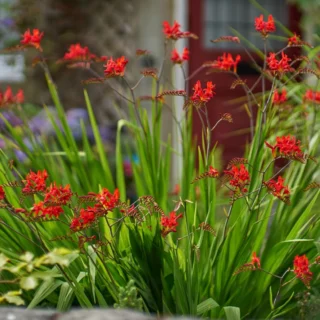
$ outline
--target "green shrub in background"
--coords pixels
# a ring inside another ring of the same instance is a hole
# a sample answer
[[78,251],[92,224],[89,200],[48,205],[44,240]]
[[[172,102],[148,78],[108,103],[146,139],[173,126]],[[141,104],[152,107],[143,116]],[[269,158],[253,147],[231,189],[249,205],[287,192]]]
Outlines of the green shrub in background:
[[[132,86],[125,78],[126,57],[115,59],[95,56],[85,47],[73,44],[62,60],[66,64],[91,70],[92,63],[105,62],[104,75],[85,80],[85,84],[109,85],[108,78],[113,77],[125,83],[129,90],[117,93],[128,102],[130,120],[121,119],[118,123],[116,142],[116,171],[114,176],[97,125],[87,91],[84,89],[84,97],[96,141],[96,152],[90,145],[83,125],[83,150],[77,145],[67,122],[64,110],[44,59],[38,59],[38,63],[44,70],[50,92],[61,123],[61,128],[57,126],[49,110],[48,114],[56,131],[57,141],[50,145],[44,137],[40,148],[35,141],[32,153],[7,120],[6,125],[17,146],[29,157],[32,167],[30,172],[20,164],[14,167],[4,153],[1,158],[1,210],[0,249],[9,259],[26,250],[37,256],[50,253],[57,247],[80,250],[79,256],[67,267],[57,268],[60,277],[46,280],[31,294],[21,295],[30,308],[37,306],[52,306],[62,310],[78,305],[89,308],[95,306],[127,306],[162,314],[185,314],[203,317],[235,319],[246,318],[263,318],[290,317],[299,314],[303,317],[310,313],[319,289],[319,211],[317,207],[319,192],[317,156],[319,140],[318,106],[320,93],[302,83],[295,83],[295,76],[310,72],[318,77],[318,49],[311,49],[297,36],[290,37],[287,46],[277,53],[268,52],[268,36],[276,31],[272,16],[265,22],[261,16],[255,20],[256,31],[260,33],[265,46],[264,52],[257,52],[265,59],[259,80],[264,83],[262,92],[258,96],[235,71],[240,58],[225,54],[214,61],[203,65],[198,71],[208,68],[220,72],[228,72],[236,77],[233,86],[242,86],[247,94],[251,117],[253,108],[257,108],[257,117],[251,128],[253,138],[245,154],[233,159],[224,170],[217,170],[216,150],[210,148],[212,131],[219,130],[220,121],[232,122],[232,115],[226,112],[217,123],[211,124],[208,116],[207,103],[215,96],[215,83],[195,81],[197,73],[185,78],[186,85],[190,81],[193,88],[189,98],[185,89],[168,91],[163,80],[164,61],[158,70],[144,70],[141,79]],[[168,107],[174,110],[166,96],[184,96],[184,104],[185,116],[181,122],[176,120],[176,127],[181,136],[182,151],[179,155],[182,159],[180,189],[173,194],[170,179],[174,149],[169,136],[167,141],[161,141],[162,108]],[[132,161],[133,178],[138,200],[131,204],[126,198],[127,190],[124,177],[123,152],[126,148],[121,135],[125,127],[134,139],[139,161]],[[142,98],[150,100],[152,113],[150,122],[145,110],[141,106],[135,90],[141,81],[149,77],[153,78],[153,91]],[[196,38],[194,34],[182,31],[176,21],[173,26],[164,22],[166,57],[175,40],[185,37]],[[21,45],[17,49],[32,47],[41,50],[42,33],[35,29],[24,34]],[[202,146],[196,148],[192,134],[192,110],[196,111],[203,124]],[[310,59],[292,61],[285,53],[290,46],[306,47]],[[181,65],[182,73],[188,57],[188,51],[171,53],[172,62]],[[222,37],[213,42],[228,41],[245,44],[246,40],[239,35]],[[267,81],[271,83],[271,91],[265,91]],[[200,164],[196,169],[196,155]],[[9,291],[6,285],[2,290]]]

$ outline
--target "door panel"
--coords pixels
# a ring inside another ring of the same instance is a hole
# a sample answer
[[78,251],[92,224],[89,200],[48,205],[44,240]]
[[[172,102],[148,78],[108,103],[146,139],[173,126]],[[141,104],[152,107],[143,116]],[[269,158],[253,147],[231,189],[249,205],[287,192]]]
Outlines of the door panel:
[[[232,35],[230,27],[234,28],[259,48],[263,47],[263,42],[259,34],[255,33],[254,18],[262,13],[251,4],[249,0],[189,0],[189,30],[200,36],[198,41],[190,41],[190,58],[189,73],[191,74],[205,62],[214,60],[225,52],[230,52],[234,58],[237,54],[241,54],[241,62],[238,66],[238,73],[249,86],[253,85],[259,77],[259,72],[252,66],[252,62],[240,45],[229,42],[222,42],[215,44],[209,41],[221,36]],[[213,145],[217,142],[224,148],[223,159],[225,163],[235,157],[242,157],[246,142],[250,140],[250,121],[247,113],[242,103],[236,102],[238,98],[245,98],[245,93],[240,85],[235,90],[230,90],[230,86],[235,79],[232,75],[220,72],[207,75],[205,70],[190,81],[191,89],[197,80],[206,81],[212,81],[216,86],[216,95],[211,101],[208,106],[211,125],[215,124],[220,118],[223,113],[232,113],[234,123],[221,122],[218,128],[213,133],[212,141]],[[298,27],[300,15],[295,7],[288,6],[284,0],[259,0],[260,5],[278,19],[292,31],[299,33]],[[200,119],[195,111],[193,130],[200,143],[202,130]],[[285,46],[285,42],[272,41],[268,39],[269,50],[277,50]],[[255,92],[261,91],[261,85],[257,85]],[[282,34],[277,25],[277,34]],[[262,61],[257,62],[262,65]],[[254,53],[250,53],[255,57]]]

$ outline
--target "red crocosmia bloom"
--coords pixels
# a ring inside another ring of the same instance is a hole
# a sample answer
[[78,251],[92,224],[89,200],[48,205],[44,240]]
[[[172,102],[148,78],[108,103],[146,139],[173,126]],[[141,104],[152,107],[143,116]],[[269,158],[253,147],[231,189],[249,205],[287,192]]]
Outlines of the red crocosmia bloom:
[[90,224],[95,221],[96,216],[95,215],[95,208],[89,207],[85,208],[87,209],[81,209],[80,212],[80,216],[83,225],[87,225]]
[[239,56],[238,54],[234,60],[231,54],[232,53],[223,53],[223,55],[218,57],[216,61],[213,62],[212,67],[215,68],[219,69],[223,71],[230,71],[232,67],[234,72],[236,73],[238,64],[241,60],[240,54]]
[[320,102],[320,91],[312,91],[311,89],[307,89],[305,94],[303,98],[304,101],[309,102],[315,103],[319,104]]
[[52,204],[65,205],[70,201],[72,196],[72,192],[70,189],[70,185],[66,185],[65,187],[59,186],[61,187],[57,187],[55,183],[52,183],[47,190],[45,195],[44,202],[47,204]]
[[219,171],[212,166],[210,165],[208,173],[208,176],[211,177],[215,178],[219,176]]
[[295,32],[293,36],[288,38],[288,46],[297,45],[301,45],[302,43],[301,38],[300,40],[300,36],[298,36]]
[[40,43],[43,37],[44,33],[45,32],[41,32],[37,29],[33,29],[32,33],[31,34],[30,29],[28,29],[22,36],[21,44],[25,45],[26,46],[32,46],[36,48],[37,50],[42,51],[42,49],[40,45]]
[[250,176],[249,173],[243,164],[240,164],[240,168],[234,165],[232,166],[231,170],[224,170],[224,173],[229,176],[230,180],[229,179],[229,184],[242,192],[247,192],[247,188],[244,187],[249,184],[250,180]]
[[256,17],[255,20],[255,27],[256,31],[260,32],[262,36],[266,37],[269,33],[274,32],[275,32],[276,29],[273,17],[274,16],[270,15],[268,17],[268,21],[264,21],[264,19],[263,15],[260,15],[260,17]]
[[70,225],[70,229],[73,231],[77,231],[81,229],[82,227],[82,225],[79,217],[75,218],[73,218]]
[[3,200],[5,197],[5,192],[2,186],[0,186],[0,200]]
[[310,282],[312,279],[312,275],[314,274],[310,271],[309,266],[309,261],[306,255],[300,256],[297,255],[294,259],[294,268],[293,272],[295,273],[297,278],[298,278],[308,287],[310,286]]
[[188,61],[189,59],[189,52],[188,48],[184,48],[181,56],[180,54],[179,54],[177,50],[178,49],[174,49],[171,54],[171,61],[176,64],[181,64],[185,61]]
[[172,232],[176,232],[176,228],[178,225],[178,224],[177,220],[182,217],[182,214],[176,215],[176,212],[172,211],[169,215],[169,217],[163,215],[161,218],[161,224],[163,228],[161,233],[164,238],[168,233]]
[[107,62],[105,66],[104,65],[105,68],[104,73],[106,77],[120,76],[124,76],[125,68],[128,62],[124,56],[120,57],[115,60],[111,57]]
[[114,209],[117,205],[119,201],[120,196],[119,194],[119,190],[117,189],[116,188],[113,194],[107,189],[105,188],[104,187],[100,193],[96,195],[96,200],[98,201],[97,208],[101,207],[106,211],[110,211]]
[[80,43],[76,43],[71,45],[70,46],[67,53],[64,54],[63,60],[68,61],[72,60],[89,61],[96,58],[96,55],[91,53],[88,48],[87,46],[83,47],[81,47]]
[[256,256],[256,252],[253,252],[252,257],[251,264],[256,268],[260,269],[261,267],[260,258]]
[[191,100],[193,104],[200,107],[201,106],[206,103],[210,101],[210,100],[215,94],[215,92],[213,90],[215,89],[215,85],[213,85],[211,81],[209,82],[207,82],[207,87],[203,89],[202,90],[201,84],[202,83],[198,80],[194,86],[193,89],[194,92],[190,100]]
[[295,70],[290,66],[289,62],[292,60],[282,51],[281,54],[281,59],[279,60],[277,60],[276,55],[275,53],[269,53],[269,57],[267,59],[268,66],[270,70],[274,73],[282,75],[282,74],[286,72],[291,72]]
[[40,169],[37,173],[30,171],[29,175],[28,173],[26,177],[26,179],[22,181],[25,185],[23,189],[22,188],[22,192],[27,194],[30,193],[42,192],[45,191],[46,187],[46,180],[48,177],[47,171],[46,170],[40,171]]
[[24,95],[22,90],[21,89],[19,90],[18,91],[16,95],[14,95],[10,86],[3,92],[0,91],[0,107],[4,107],[8,106],[12,104],[16,104],[23,103],[24,101]]
[[266,182],[264,182],[264,184],[272,194],[278,198],[282,201],[288,204],[290,204],[290,200],[289,199],[290,195],[290,191],[288,187],[289,186],[284,186],[284,179],[280,176],[279,176],[277,181],[273,180],[270,180]]
[[32,213],[37,217],[51,218],[56,217],[54,218],[59,218],[60,214],[63,213],[63,210],[61,206],[52,206],[46,207],[44,203],[45,202],[40,201],[39,203],[34,204],[33,208],[32,209]]
[[176,20],[171,27],[168,21],[164,21],[163,24],[163,32],[166,38],[169,39],[173,40],[177,40],[181,38],[186,38],[188,37],[197,38],[197,36],[188,31],[186,32],[182,32],[180,29],[181,26],[180,25]]
[[283,88],[280,94],[277,89],[276,92],[275,90],[273,97],[273,104],[278,105],[285,104],[283,103],[287,102],[287,92],[285,88]]
[[304,156],[304,155],[301,149],[300,143],[301,142],[294,137],[289,135],[287,136],[277,137],[275,146],[270,145],[268,142],[265,142],[266,146],[272,150],[273,157],[276,157],[278,153],[280,157],[283,157],[291,159],[299,160],[303,162]]

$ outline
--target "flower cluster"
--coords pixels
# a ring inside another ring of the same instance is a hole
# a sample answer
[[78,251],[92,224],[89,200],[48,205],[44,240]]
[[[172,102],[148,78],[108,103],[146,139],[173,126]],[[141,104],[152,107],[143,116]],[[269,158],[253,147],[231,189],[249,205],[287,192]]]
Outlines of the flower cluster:
[[290,195],[290,191],[288,187],[289,186],[284,186],[284,179],[280,176],[279,176],[277,181],[276,181],[272,179],[266,182],[264,182],[264,184],[273,195],[279,199],[287,204],[290,204],[290,200],[289,199]]
[[39,202],[33,205],[32,212],[33,213],[35,217],[39,217],[52,219],[53,217],[58,218],[59,218],[60,214],[63,213],[63,208],[60,206],[46,206],[46,204],[42,201]]
[[96,201],[98,202],[96,205],[97,208],[100,208],[106,211],[110,211],[114,209],[117,205],[119,201],[120,196],[119,194],[119,190],[117,189],[115,189],[114,193],[111,193],[108,189],[104,188],[103,188],[101,192],[98,194],[96,194]]
[[272,154],[274,158],[278,155],[281,157],[297,160],[304,162],[304,155],[301,149],[300,143],[301,142],[294,137],[289,135],[287,136],[277,137],[276,140],[276,144],[273,146],[271,145],[267,142],[265,142],[266,146],[272,150]]
[[87,46],[83,47],[79,44],[81,43],[71,44],[68,50],[64,55],[63,59],[59,61],[77,63],[76,65],[78,66],[80,61],[80,66],[86,66],[91,62],[93,61],[98,62],[102,62],[107,60],[107,57],[105,56],[98,57],[98,56],[90,52],[89,48]]
[[13,104],[19,104],[24,102],[24,94],[22,90],[20,88],[16,94],[15,96],[13,93],[11,87],[7,87],[7,89],[3,92],[2,93],[0,89],[0,107],[6,107]]
[[288,38],[288,46],[295,46],[305,44],[295,32],[293,35],[293,36]]
[[171,61],[176,64],[182,64],[184,62],[189,60],[189,52],[188,48],[184,48],[182,54],[180,55],[177,50],[178,49],[174,49],[171,54]]
[[297,255],[294,259],[294,270],[293,270],[296,275],[296,277],[300,279],[308,288],[313,275],[309,268],[309,261],[306,255],[300,256]]
[[176,232],[176,228],[178,225],[178,224],[177,220],[182,217],[182,214],[178,214],[178,216],[175,211],[173,211],[167,216],[163,215],[161,218],[161,224],[163,228],[161,232],[162,236],[165,237],[168,233],[172,232]]
[[40,192],[42,192],[46,190],[46,181],[48,177],[47,171],[46,170],[40,171],[40,170],[36,173],[32,171],[30,171],[29,175],[28,173],[25,180],[23,180],[24,185],[25,185],[22,191],[25,194],[30,194]]
[[236,275],[242,272],[246,271],[250,271],[259,270],[261,269],[261,264],[260,259],[261,258],[257,257],[256,252],[253,252],[252,254],[252,258],[250,262],[244,264],[235,271],[233,275]]
[[71,231],[76,232],[88,227],[93,223],[94,223],[96,219],[96,215],[97,209],[94,207],[87,207],[86,209],[82,209],[81,208],[79,217],[76,217],[72,219],[70,226]]
[[267,21],[264,21],[264,19],[263,15],[258,16],[260,17],[255,18],[255,27],[256,31],[260,32],[263,37],[267,37],[269,33],[277,31],[276,30],[276,29],[273,17],[272,15],[269,15]]
[[42,49],[40,43],[43,37],[44,33],[45,32],[41,32],[37,29],[33,29],[32,33],[31,34],[30,29],[28,29],[22,36],[22,40],[19,42],[25,46],[31,46],[36,48],[37,50],[42,51]]
[[56,187],[56,183],[52,183],[47,190],[45,194],[44,200],[45,204],[65,205],[70,202],[72,196],[72,192],[70,189],[70,185],[66,185],[65,187],[59,186],[61,187]]
[[188,37],[197,39],[196,38],[198,37],[196,35],[188,31],[184,32],[183,33],[180,29],[181,26],[176,20],[171,27],[168,21],[164,21],[163,24],[163,32],[165,36],[167,39],[176,40],[183,38],[188,38]]
[[281,105],[287,102],[287,92],[285,88],[283,88],[280,94],[278,91],[279,90],[275,90],[273,97],[273,104],[277,105]]
[[0,186],[0,200],[4,200],[5,198],[5,192],[2,186]]
[[229,71],[232,69],[235,74],[237,71],[237,66],[241,59],[240,55],[236,55],[235,60],[232,56],[231,53],[223,53],[223,55],[218,57],[216,61],[214,61],[211,65],[212,68],[215,68],[224,71]]
[[306,90],[304,97],[303,95],[303,100],[307,102],[315,103],[319,104],[320,102],[320,91],[312,91],[311,89],[307,89],[309,90]]
[[105,77],[124,76],[125,68],[128,62],[124,56],[121,56],[121,57],[114,60],[113,59],[112,57],[108,60],[105,66],[104,65],[105,69],[104,71]]
[[276,53],[269,53],[269,57],[267,57],[267,63],[269,68],[273,73],[281,76],[283,74],[287,72],[291,72],[295,70],[290,66],[289,62],[292,60],[282,51],[281,54],[281,58],[279,61],[276,57]]
[[200,81],[197,81],[193,88],[194,93],[193,94],[190,99],[192,104],[196,106],[196,107],[200,107],[204,105],[205,103],[209,102],[211,98],[215,95],[215,92],[213,90],[215,89],[215,85],[213,85],[211,81],[207,82],[207,87],[202,89]]
[[247,192],[247,188],[245,187],[249,184],[250,180],[250,176],[249,173],[243,164],[240,164],[240,165],[239,169],[237,166],[233,165],[231,169],[232,170],[224,170],[224,174],[228,177],[229,183],[232,186],[237,190],[234,191],[239,191],[243,193]]

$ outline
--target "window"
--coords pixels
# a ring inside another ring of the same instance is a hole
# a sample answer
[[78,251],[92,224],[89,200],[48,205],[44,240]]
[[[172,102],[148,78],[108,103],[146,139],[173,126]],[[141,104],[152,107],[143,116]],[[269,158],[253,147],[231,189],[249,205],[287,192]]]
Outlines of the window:
[[[210,40],[215,39],[221,36],[232,35],[230,28],[231,27],[235,29],[252,43],[259,48],[262,48],[263,44],[259,35],[254,28],[254,18],[260,16],[261,11],[257,8],[248,0],[204,0],[204,47],[209,49],[213,47],[223,49],[235,48],[235,44],[226,42],[223,42],[216,44],[211,43]],[[258,0],[259,4],[267,11],[274,16],[275,19],[286,25],[288,21],[288,7],[285,0]],[[271,40],[270,43],[273,48],[277,48],[282,47],[283,42]]]
[[[15,1],[16,0],[0,0],[0,50],[13,45],[19,41],[19,34],[15,31],[14,26],[14,21],[11,15],[11,8]],[[22,54],[0,54],[0,82],[20,82],[24,81],[24,76],[23,72],[24,66],[24,58]]]

